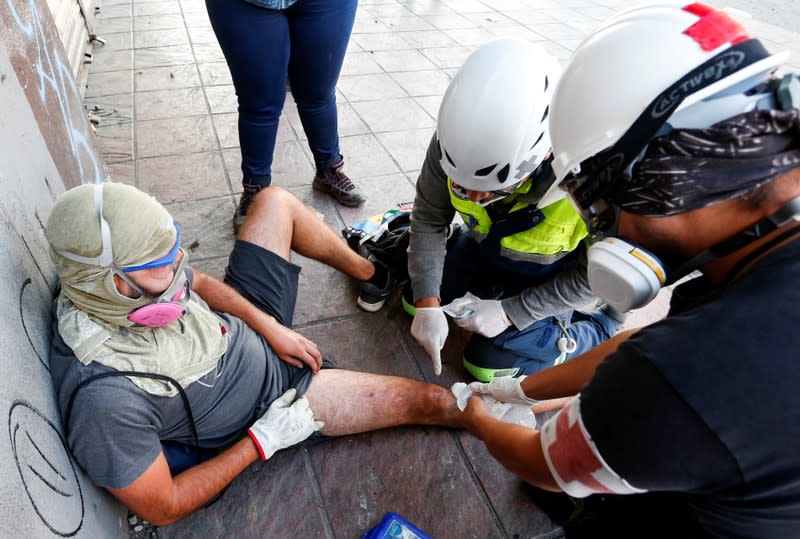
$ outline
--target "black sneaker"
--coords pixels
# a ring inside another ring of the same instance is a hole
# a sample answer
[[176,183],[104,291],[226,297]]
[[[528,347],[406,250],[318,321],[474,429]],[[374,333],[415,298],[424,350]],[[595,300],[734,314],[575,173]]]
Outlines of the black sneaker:
[[248,210],[255,196],[260,192],[261,188],[260,186],[244,186],[242,194],[237,208],[233,217],[233,222],[234,234],[238,234],[239,230],[244,222],[246,218]]
[[360,293],[356,304],[362,309],[368,312],[377,312],[382,308],[388,297],[398,284],[397,278],[390,269],[373,255],[369,255],[368,259],[376,266],[376,272],[384,276],[381,283],[376,284],[371,281],[364,281],[360,283]]
[[352,182],[349,178],[342,170],[343,164],[342,159],[327,170],[322,170],[318,169],[311,186],[316,190],[329,193],[340,203],[346,206],[355,207],[365,204],[366,199],[361,192]]
[[408,229],[406,228],[401,232],[387,231],[382,238],[377,241],[368,240],[358,246],[357,252],[375,264],[377,277],[379,282],[375,283],[375,276],[369,281],[362,282],[360,286],[360,293],[357,303],[362,309],[372,313],[381,309],[389,295],[397,286],[405,283],[408,279],[407,263]]

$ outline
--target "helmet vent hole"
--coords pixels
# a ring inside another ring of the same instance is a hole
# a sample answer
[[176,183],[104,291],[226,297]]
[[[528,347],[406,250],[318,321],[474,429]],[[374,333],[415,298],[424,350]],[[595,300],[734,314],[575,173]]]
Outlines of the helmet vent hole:
[[548,117],[549,113],[549,104],[546,108],[540,121],[540,123],[543,122]]
[[545,74],[544,85],[544,91],[546,92],[549,86],[549,80],[547,76]]
[[454,162],[450,156],[445,149],[444,153],[448,162],[451,163],[449,164],[455,168],[456,168],[456,166]]
[[542,140],[544,133],[543,131],[538,137],[531,147],[530,150],[534,150],[532,149]]
[[488,166],[475,171],[474,175],[477,176],[484,177],[488,175],[496,168],[497,164],[493,164],[493,165]]
[[506,181],[508,177],[508,174],[510,169],[510,165],[506,164],[503,168],[498,171],[497,176],[499,180],[500,184]]

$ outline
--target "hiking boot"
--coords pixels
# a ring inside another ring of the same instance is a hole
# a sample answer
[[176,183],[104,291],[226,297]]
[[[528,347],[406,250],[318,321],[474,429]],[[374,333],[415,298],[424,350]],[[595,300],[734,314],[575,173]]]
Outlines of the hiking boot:
[[388,297],[398,284],[396,277],[388,267],[377,259],[374,255],[369,255],[368,259],[376,266],[376,274],[369,280],[360,283],[360,293],[356,304],[362,309],[368,312],[377,312],[382,308]]
[[233,216],[233,221],[234,235],[238,234],[239,230],[244,222],[249,208],[256,195],[260,192],[262,186],[244,186],[242,194],[240,198],[239,204]]
[[317,171],[312,183],[312,187],[316,190],[329,193],[340,203],[346,206],[353,207],[360,206],[366,201],[365,197],[342,170],[343,164],[343,160],[341,160],[326,170],[321,170],[318,166]]

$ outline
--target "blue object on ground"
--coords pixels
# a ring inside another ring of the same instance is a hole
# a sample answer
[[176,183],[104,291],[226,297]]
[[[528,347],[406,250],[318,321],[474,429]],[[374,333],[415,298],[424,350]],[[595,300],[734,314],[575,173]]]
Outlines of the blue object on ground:
[[366,532],[361,539],[430,539],[432,538],[420,530],[401,516],[393,512],[388,512],[377,526]]

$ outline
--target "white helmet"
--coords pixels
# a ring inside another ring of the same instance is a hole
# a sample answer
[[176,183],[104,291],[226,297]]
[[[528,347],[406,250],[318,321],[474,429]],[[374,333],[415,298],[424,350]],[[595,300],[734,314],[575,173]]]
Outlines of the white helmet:
[[561,72],[559,62],[542,47],[525,39],[507,38],[490,41],[478,48],[468,57],[451,82],[443,98],[438,115],[437,133],[441,151],[441,164],[446,174],[462,187],[477,191],[504,190],[525,179],[534,172],[549,154],[551,147],[548,120],[550,99]]
[[[696,104],[692,114],[683,114],[684,118],[695,116],[697,111],[715,98],[733,92],[742,93],[762,80],[788,57],[788,53],[769,55],[757,40],[750,39],[745,30],[725,12],[697,3],[683,5],[661,3],[632,9],[615,16],[584,40],[573,55],[552,101],[551,126],[555,174],[558,181],[584,167],[587,159],[601,154],[597,164],[610,169],[605,181],[611,181],[611,175],[630,166],[658,131],[674,114]],[[705,127],[725,118],[724,111],[747,112],[738,104],[704,112]],[[579,206],[590,201],[578,201]]]

